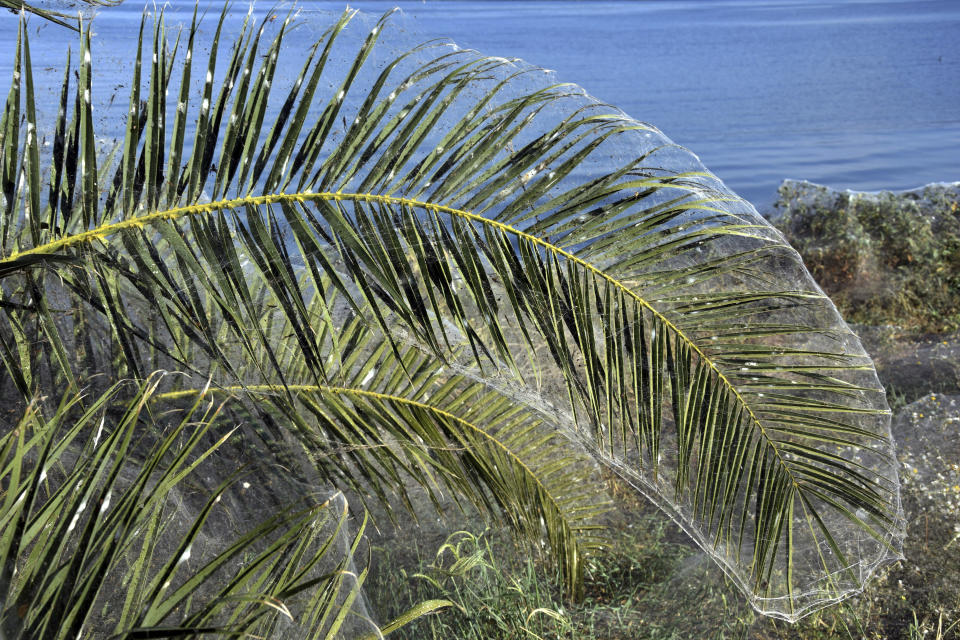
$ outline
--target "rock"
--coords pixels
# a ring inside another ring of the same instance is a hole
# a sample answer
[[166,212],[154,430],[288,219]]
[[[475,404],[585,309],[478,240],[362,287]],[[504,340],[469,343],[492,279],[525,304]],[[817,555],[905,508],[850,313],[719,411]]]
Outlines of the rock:
[[891,406],[898,406],[913,402],[929,393],[948,394],[960,394],[960,333],[914,335],[890,325],[876,327],[853,325],[853,329],[860,337],[864,347],[873,359],[881,382],[887,390]]
[[[893,432],[901,465],[902,498],[907,524],[907,536],[903,546],[904,561],[892,567],[885,580],[885,587],[875,592],[875,598],[886,619],[884,637],[908,637],[908,622],[917,619],[940,620],[945,629],[957,618],[959,600],[957,590],[960,579],[960,395],[930,394],[896,412],[893,424]],[[942,638],[956,637],[948,632]]]
[[[955,534],[960,535],[960,395],[944,395],[930,394],[900,409],[894,418],[892,430],[897,446],[898,458],[902,466],[901,476],[904,492],[912,497],[914,504],[907,504],[907,518],[916,518],[920,513],[932,510],[938,513],[938,519],[950,522]],[[960,553],[960,540],[956,540],[957,552]]]

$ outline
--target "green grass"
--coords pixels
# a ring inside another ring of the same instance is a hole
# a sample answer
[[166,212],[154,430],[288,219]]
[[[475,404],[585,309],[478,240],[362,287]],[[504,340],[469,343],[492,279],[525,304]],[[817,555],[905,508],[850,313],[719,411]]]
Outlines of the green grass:
[[[479,535],[464,531],[453,533],[434,556],[423,556],[416,568],[399,570],[386,559],[387,570],[372,575],[367,584],[367,595],[380,616],[389,617],[419,599],[448,598],[459,606],[417,621],[399,632],[395,637],[421,640],[454,638],[472,640],[608,638],[613,640],[703,638],[745,638],[756,617],[723,580],[696,580],[698,587],[690,590],[685,582],[674,579],[691,560],[695,571],[712,570],[689,545],[671,541],[673,525],[651,513],[618,534],[610,551],[588,563],[586,598],[576,606],[564,600],[540,558],[530,558],[508,543],[507,537],[487,530]],[[376,548],[383,563],[391,548]],[[710,607],[711,615],[702,615],[705,603]]]
[[[377,616],[386,620],[421,599],[448,598],[459,605],[415,622],[392,637],[415,640],[530,640],[543,639],[680,640],[685,638],[783,640],[869,639],[942,640],[960,637],[960,539],[949,543],[954,522],[935,517],[938,507],[926,501],[907,504],[920,515],[912,520],[904,552],[906,557],[872,580],[865,594],[814,613],[793,624],[757,615],[714,563],[692,546],[674,524],[625,490],[612,491],[622,513],[628,507],[643,514],[632,522],[611,522],[612,547],[589,560],[584,601],[575,605],[564,599],[544,558],[512,543],[504,531],[455,532],[438,548],[409,548],[399,553],[395,545],[374,548],[379,569],[372,571],[365,590]],[[922,489],[908,486],[905,494],[910,501]]]

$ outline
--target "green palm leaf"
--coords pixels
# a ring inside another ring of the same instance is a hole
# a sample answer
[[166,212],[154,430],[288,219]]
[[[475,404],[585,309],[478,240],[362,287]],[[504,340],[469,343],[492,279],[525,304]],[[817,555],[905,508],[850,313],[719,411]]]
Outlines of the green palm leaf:
[[[270,333],[289,337],[269,345],[276,353],[289,355],[279,363],[286,383],[253,383],[261,372],[255,368],[240,374],[248,383],[231,387],[184,388],[158,395],[156,399],[172,402],[202,394],[227,394],[256,403],[262,412],[268,402],[278,421],[293,424],[331,483],[351,486],[358,495],[374,494],[387,507],[396,492],[413,509],[406,487],[412,477],[439,508],[444,495],[466,498],[491,517],[501,516],[507,523],[534,541],[544,536],[558,561],[559,570],[574,597],[580,596],[584,558],[604,546],[596,517],[609,508],[591,458],[558,430],[556,422],[484,383],[450,372],[430,352],[403,346],[399,355],[359,317],[337,333],[346,346],[340,351],[341,363],[323,385],[314,382],[290,325]],[[322,322],[319,310],[313,309],[314,324]]]
[[[0,473],[5,489],[0,518],[0,622],[5,638],[170,637],[208,633],[234,635],[278,633],[285,618],[317,633],[335,634],[345,624],[358,583],[344,577],[353,574],[353,552],[363,530],[356,532],[350,552],[339,556],[348,511],[342,498],[278,505],[277,511],[243,533],[225,537],[210,517],[228,507],[237,517],[261,508],[266,493],[258,488],[281,477],[266,464],[255,472],[257,488],[245,481],[218,458],[234,446],[236,428],[220,428],[222,406],[196,401],[175,419],[155,419],[146,409],[161,379],[156,376],[129,395],[121,384],[92,399],[69,393],[48,418],[42,402],[29,403],[17,425],[0,439]],[[201,474],[207,484],[206,492],[193,485]],[[237,559],[244,559],[244,570],[235,572]],[[317,620],[326,611],[326,622]]]
[[[530,68],[430,44],[373,63],[390,20],[385,15],[366,36],[354,32],[349,11],[295,61],[300,72],[278,88],[277,71],[291,25],[278,21],[272,41],[247,21],[223,54],[224,13],[214,34],[201,98],[188,103],[197,23],[189,27],[182,66],[152,62],[141,83],[141,60],[172,60],[161,22],[134,65],[128,124],[119,162],[97,165],[87,56],[80,65],[76,116],[63,129],[68,152],[52,156],[53,200],[34,176],[29,134],[21,148],[18,111],[33,89],[14,80],[0,132],[0,162],[6,203],[0,263],[9,329],[3,332],[6,368],[74,379],[79,365],[69,356],[88,323],[57,318],[38,300],[61,297],[83,314],[105,318],[113,346],[108,361],[138,377],[159,364],[214,378],[220,390],[267,397],[308,445],[389,442],[381,451],[319,461],[356,487],[398,484],[407,473],[429,487],[433,474],[482,503],[484,494],[523,531],[522,504],[542,516],[571,588],[579,581],[580,544],[591,549],[593,530],[556,499],[577,478],[550,475],[569,452],[585,446],[673,516],[738,582],[759,610],[789,618],[857,589],[877,566],[896,556],[903,529],[885,399],[867,355],[781,236],[686,153],[653,129],[583,97],[573,87],[540,83]],[[367,387],[365,366],[349,359],[375,353],[381,374]],[[164,95],[180,95],[172,133],[167,135]],[[448,387],[479,401],[476,408],[430,390]],[[50,347],[37,355],[23,348],[32,335],[43,335]],[[22,202],[47,202],[25,225]],[[344,42],[357,44],[345,62],[330,66]],[[17,49],[30,78],[26,39]],[[21,375],[14,383],[28,389],[37,376]],[[79,173],[69,166],[70,157],[84,159]],[[192,148],[183,132],[195,120]]]

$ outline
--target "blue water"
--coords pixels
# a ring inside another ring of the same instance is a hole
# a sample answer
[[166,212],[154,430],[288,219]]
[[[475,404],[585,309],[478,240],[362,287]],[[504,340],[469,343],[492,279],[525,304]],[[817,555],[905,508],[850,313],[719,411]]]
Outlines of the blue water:
[[[716,1],[576,2],[433,1],[401,3],[411,28],[426,37],[445,36],[487,54],[519,58],[556,71],[558,80],[578,83],[591,94],[658,128],[693,151],[728,185],[763,210],[773,201],[778,184],[785,178],[805,179],[837,187],[867,190],[906,189],[930,182],[960,180],[960,1],[881,1],[849,0],[841,2],[720,0]],[[120,36],[134,37],[143,3],[127,0],[121,7],[103,10],[94,25],[102,44]],[[0,15],[1,85],[6,86],[16,19]],[[38,41],[48,42],[54,27],[42,25],[34,45],[35,66],[61,64],[63,51],[36,51]],[[349,3],[364,10],[380,12],[396,3],[376,0]],[[343,10],[345,2],[301,2],[310,9]],[[220,2],[201,2],[216,11]]]
[[[487,54],[521,58],[557,72],[558,79],[578,83],[591,94],[656,127],[694,152],[733,189],[763,209],[774,199],[777,185],[785,178],[805,179],[838,187],[869,190],[910,188],[934,181],[960,181],[960,4],[957,0],[923,1],[837,1],[656,0],[644,2],[408,2],[399,4],[425,34],[445,36]],[[381,10],[395,3],[364,1],[350,3],[364,10]],[[343,3],[319,2],[310,6],[340,7]]]

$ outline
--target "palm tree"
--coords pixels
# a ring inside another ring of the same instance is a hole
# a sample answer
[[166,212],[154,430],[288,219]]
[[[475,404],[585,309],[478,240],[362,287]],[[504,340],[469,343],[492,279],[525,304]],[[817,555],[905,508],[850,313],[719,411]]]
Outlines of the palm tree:
[[[0,262],[4,387],[44,426],[53,410],[39,399],[66,387],[73,416],[91,404],[75,394],[130,378],[155,439],[172,429],[162,417],[225,403],[257,440],[257,457],[266,453],[318,488],[331,485],[387,510],[411,505],[414,487],[436,502],[452,494],[533,541],[546,540],[569,595],[581,595],[585,557],[602,552],[605,540],[598,516],[610,507],[595,464],[606,465],[665,510],[725,569],[759,611],[790,619],[859,589],[875,568],[897,556],[903,528],[887,406],[870,359],[782,236],[682,149],[651,127],[587,98],[573,86],[545,84],[539,71],[434,42],[396,52],[388,13],[360,35],[352,10],[341,15],[308,50],[285,48],[298,17],[255,24],[249,15],[233,33],[226,8],[209,33],[196,15],[182,32],[168,34],[162,15],[142,22],[121,142],[111,151],[96,134],[90,29],[81,32],[78,61],[65,64],[51,148],[41,147],[28,33],[22,21],[11,86],[0,130]],[[175,611],[152,602],[154,614],[136,624],[167,624]],[[278,608],[290,585],[264,592]],[[22,542],[2,557],[11,564],[30,547]],[[284,520],[264,535],[286,536]]]

